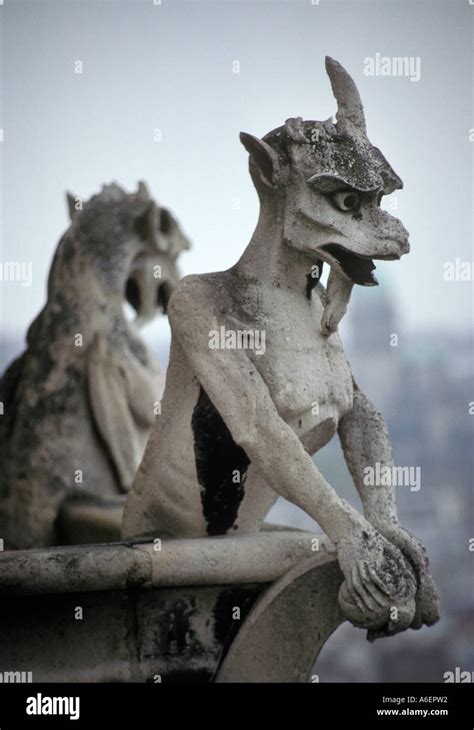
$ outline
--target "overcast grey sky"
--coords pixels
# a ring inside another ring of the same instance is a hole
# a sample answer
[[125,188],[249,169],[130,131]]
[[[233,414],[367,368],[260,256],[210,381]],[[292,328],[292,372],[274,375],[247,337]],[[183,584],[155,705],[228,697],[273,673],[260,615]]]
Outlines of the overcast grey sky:
[[[261,136],[293,116],[324,120],[336,111],[324,65],[326,53],[340,61],[355,78],[365,106],[369,137],[384,153],[406,185],[398,195],[398,215],[411,233],[412,253],[398,262],[381,264],[408,328],[454,326],[465,328],[472,324],[472,282],[444,282],[442,265],[452,259],[472,261],[472,149],[468,130],[474,126],[472,95],[472,35],[474,8],[467,0],[444,2],[371,2],[322,0],[243,2],[183,2],[176,0],[130,2],[69,0],[60,2],[8,0],[0,8],[2,28],[2,145],[3,211],[1,227],[1,260],[33,261],[33,286],[2,282],[2,332],[23,332],[44,302],[46,277],[55,246],[67,225],[65,189],[86,198],[112,179],[133,190],[138,179],[145,179],[156,197],[174,210],[195,247],[181,259],[184,273],[225,269],[234,263],[250,239],[257,217],[257,198],[247,172],[247,154],[237,138],[241,129]],[[385,56],[419,57],[422,79],[364,75],[364,57]],[[83,74],[75,73],[75,61],[83,62]],[[161,129],[161,142],[154,142],[154,129]],[[240,62],[240,74],[233,73],[235,60]],[[357,292],[355,296],[370,296],[371,291]]]

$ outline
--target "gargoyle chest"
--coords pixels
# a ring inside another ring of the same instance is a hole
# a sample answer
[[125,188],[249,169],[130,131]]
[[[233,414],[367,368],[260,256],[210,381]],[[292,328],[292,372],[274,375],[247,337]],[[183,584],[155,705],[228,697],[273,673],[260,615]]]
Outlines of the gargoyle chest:
[[275,328],[267,326],[266,333],[265,353],[259,355],[253,354],[252,359],[269,388],[274,402],[281,417],[293,426],[295,422],[307,423],[305,431],[330,418],[337,424],[339,420],[352,406],[353,387],[351,373],[338,335],[322,336],[311,321],[312,327],[304,327],[296,321],[291,326]]

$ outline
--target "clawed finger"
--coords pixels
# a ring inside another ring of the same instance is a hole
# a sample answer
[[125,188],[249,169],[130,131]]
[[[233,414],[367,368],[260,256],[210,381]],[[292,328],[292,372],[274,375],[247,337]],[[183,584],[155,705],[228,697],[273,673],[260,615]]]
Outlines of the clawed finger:
[[359,568],[363,582],[365,587],[372,597],[378,604],[379,606],[383,608],[387,606],[388,594],[377,586],[372,579],[367,566],[366,563],[361,563]]
[[351,577],[352,577],[352,583],[354,592],[358,595],[364,605],[364,611],[366,614],[368,610],[370,613],[379,612],[380,607],[376,600],[371,595],[364,584],[364,581],[360,574],[358,567],[354,566]]
[[394,600],[397,595],[401,597],[405,595],[407,589],[406,582],[402,577],[400,581],[398,589],[396,594],[392,594],[387,591],[387,588],[385,583],[380,577],[373,566],[368,566],[368,569],[373,582],[383,593],[389,600]]
[[366,607],[356,591],[354,587],[353,578],[353,572],[352,570],[350,576],[346,576],[346,581],[349,594],[351,598],[362,613],[365,614],[367,611]]

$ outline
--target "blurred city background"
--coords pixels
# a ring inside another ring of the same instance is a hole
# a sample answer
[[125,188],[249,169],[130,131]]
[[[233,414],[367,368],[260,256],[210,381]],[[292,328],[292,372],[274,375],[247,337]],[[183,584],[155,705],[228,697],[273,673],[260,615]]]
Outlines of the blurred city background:
[[[321,681],[441,682],[446,671],[474,670],[474,586],[473,553],[469,551],[469,540],[472,536],[473,452],[473,416],[468,413],[474,390],[473,354],[474,344],[472,332],[456,333],[439,329],[421,329],[410,335],[406,333],[399,316],[396,293],[388,282],[383,281],[376,290],[358,290],[341,331],[352,368],[360,387],[370,396],[387,421],[397,464],[421,468],[421,488],[417,492],[405,486],[397,488],[397,501],[401,522],[427,544],[433,573],[440,590],[442,619],[436,626],[402,634],[393,639],[381,639],[370,645],[362,632],[346,624],[326,643],[315,670]],[[360,506],[338,443],[334,440],[314,459],[330,483],[352,503]],[[302,527],[311,527],[305,514],[290,505],[281,504],[274,508],[280,522],[289,521]],[[392,334],[398,334],[398,346],[393,348],[390,344]]]
[[[26,329],[44,302],[47,271],[60,236],[67,225],[65,189],[87,199],[112,179],[132,190],[144,178],[157,198],[174,211],[194,246],[181,262],[183,273],[222,270],[233,264],[248,242],[257,218],[257,201],[247,170],[247,156],[237,138],[241,129],[261,136],[291,116],[325,119],[336,111],[323,65],[326,52],[341,61],[355,78],[365,105],[370,139],[379,146],[405,182],[405,189],[387,202],[388,208],[411,232],[412,252],[400,262],[378,264],[380,288],[366,290],[356,287],[341,331],[356,379],[386,417],[398,465],[421,467],[421,489],[397,488],[401,521],[426,543],[441,594],[442,619],[435,627],[368,644],[363,632],[344,624],[326,645],[315,669],[321,681],[442,681],[446,671],[474,670],[474,553],[468,550],[472,535],[473,439],[474,361],[472,280],[446,281],[444,264],[455,259],[472,262],[472,147],[468,132],[473,125],[471,32],[474,8],[464,1],[445,3],[417,2],[297,2],[151,2],[17,2],[0,7],[2,42],[1,178],[1,261],[32,261],[33,286],[3,281],[0,287],[0,370],[22,350]],[[392,56],[415,56],[421,58],[421,78],[367,78],[363,72],[363,59],[378,52]],[[336,440],[315,457],[327,480],[354,505],[359,504]],[[313,530],[315,524],[301,511],[280,499],[268,519]],[[165,368],[169,344],[168,322],[162,318],[143,332]],[[75,61],[83,60],[83,74],[75,73]]]

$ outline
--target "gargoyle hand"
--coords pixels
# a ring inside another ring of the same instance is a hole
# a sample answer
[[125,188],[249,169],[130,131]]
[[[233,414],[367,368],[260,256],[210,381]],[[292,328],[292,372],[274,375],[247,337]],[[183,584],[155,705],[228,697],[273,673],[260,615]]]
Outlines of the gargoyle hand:
[[396,520],[393,519],[389,522],[376,524],[377,530],[394,545],[398,547],[409,562],[414,570],[417,581],[416,609],[411,628],[418,629],[425,624],[429,626],[439,621],[439,594],[429,570],[429,561],[425,546]]
[[400,550],[372,527],[363,517],[352,531],[341,539],[337,546],[339,563],[345,578],[339,593],[339,602],[345,616],[356,626],[368,629],[368,639],[395,634],[406,629],[412,625],[415,613],[416,580],[410,565]]

